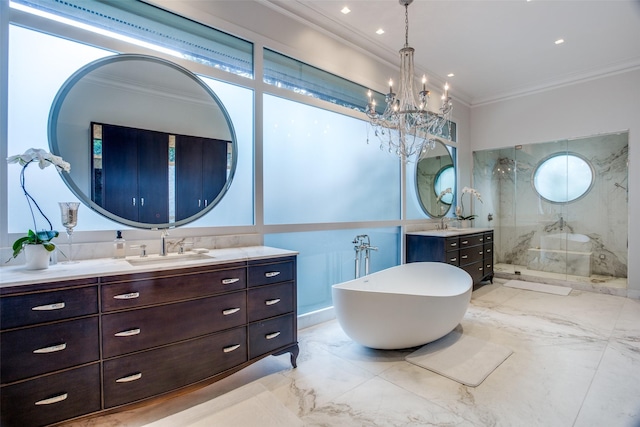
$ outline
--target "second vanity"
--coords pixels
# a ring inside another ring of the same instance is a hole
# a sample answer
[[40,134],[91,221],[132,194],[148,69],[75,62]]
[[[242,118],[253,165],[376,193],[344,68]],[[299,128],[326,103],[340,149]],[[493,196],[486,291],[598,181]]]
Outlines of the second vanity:
[[485,280],[492,280],[494,272],[493,265],[493,254],[494,250],[493,237],[493,229],[477,228],[469,228],[467,229],[457,229],[437,230],[410,232],[406,234],[406,262],[443,262],[460,267],[469,273],[473,280],[473,284],[476,285]]
[[197,259],[171,263],[132,264],[124,260],[90,260],[71,265],[60,264],[47,270],[30,272],[17,267],[3,269],[0,290],[1,426],[39,426],[114,409],[199,383],[206,384],[225,377],[267,356],[289,353],[294,368],[298,353],[296,312],[296,252],[264,247],[215,250]]

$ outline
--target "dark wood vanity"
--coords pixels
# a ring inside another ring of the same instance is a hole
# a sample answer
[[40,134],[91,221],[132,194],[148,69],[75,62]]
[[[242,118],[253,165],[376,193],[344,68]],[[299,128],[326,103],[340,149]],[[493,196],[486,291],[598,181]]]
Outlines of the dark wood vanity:
[[294,367],[298,353],[296,312],[296,255],[273,257],[122,274],[102,275],[73,280],[62,280],[12,286],[5,283],[0,289],[0,348],[1,354],[0,423],[3,427],[44,425],[109,410],[200,383],[204,385],[223,378],[267,356],[289,353]]
[[493,230],[487,229],[480,229],[454,230],[437,230],[406,233],[406,262],[443,262],[460,267],[469,273],[473,280],[474,286],[485,280],[493,280],[493,255],[494,251],[493,236]]

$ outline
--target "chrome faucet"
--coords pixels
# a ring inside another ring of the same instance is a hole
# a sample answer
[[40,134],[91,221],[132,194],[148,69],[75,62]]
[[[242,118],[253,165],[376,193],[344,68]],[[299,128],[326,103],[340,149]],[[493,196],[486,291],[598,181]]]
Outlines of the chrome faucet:
[[365,256],[364,263],[365,275],[369,274],[370,251],[373,250],[377,251],[379,248],[371,246],[370,239],[368,235],[359,235],[354,238],[352,243],[356,245],[354,246],[355,254],[355,278],[360,278],[360,267],[362,260],[362,253],[364,252]]
[[167,229],[163,229],[161,233],[161,244],[159,256],[166,256],[167,254],[167,238],[169,234]]

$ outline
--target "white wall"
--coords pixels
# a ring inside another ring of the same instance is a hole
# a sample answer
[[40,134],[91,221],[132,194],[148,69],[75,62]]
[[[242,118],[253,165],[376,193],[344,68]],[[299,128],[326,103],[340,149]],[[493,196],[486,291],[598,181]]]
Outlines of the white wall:
[[640,188],[634,185],[640,181],[640,107],[640,69],[627,72],[552,90],[472,108],[470,119],[471,151],[509,147],[519,144],[534,143],[625,130],[629,129],[629,265],[628,278],[629,296],[640,297],[640,264],[632,262],[640,258],[640,224],[634,220],[640,213]]

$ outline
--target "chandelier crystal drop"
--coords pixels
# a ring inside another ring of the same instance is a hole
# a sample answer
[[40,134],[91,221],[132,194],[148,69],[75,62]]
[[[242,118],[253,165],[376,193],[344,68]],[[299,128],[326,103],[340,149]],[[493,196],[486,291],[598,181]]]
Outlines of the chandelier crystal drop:
[[375,101],[370,90],[368,94],[369,100],[366,110],[370,125],[381,144],[381,150],[386,150],[397,155],[405,161],[419,160],[435,147],[435,136],[443,136],[443,131],[447,126],[446,138],[450,135],[452,105],[448,84],[445,84],[441,105],[438,112],[428,111],[428,105],[430,93],[426,88],[426,76],[422,76],[422,88],[418,93],[414,89],[415,74],[414,69],[414,49],[408,45],[408,7],[414,0],[399,0],[400,4],[405,7],[405,45],[400,51],[400,79],[398,93],[393,93],[393,80],[389,80],[389,92],[385,96],[386,108],[382,114],[377,113]]

